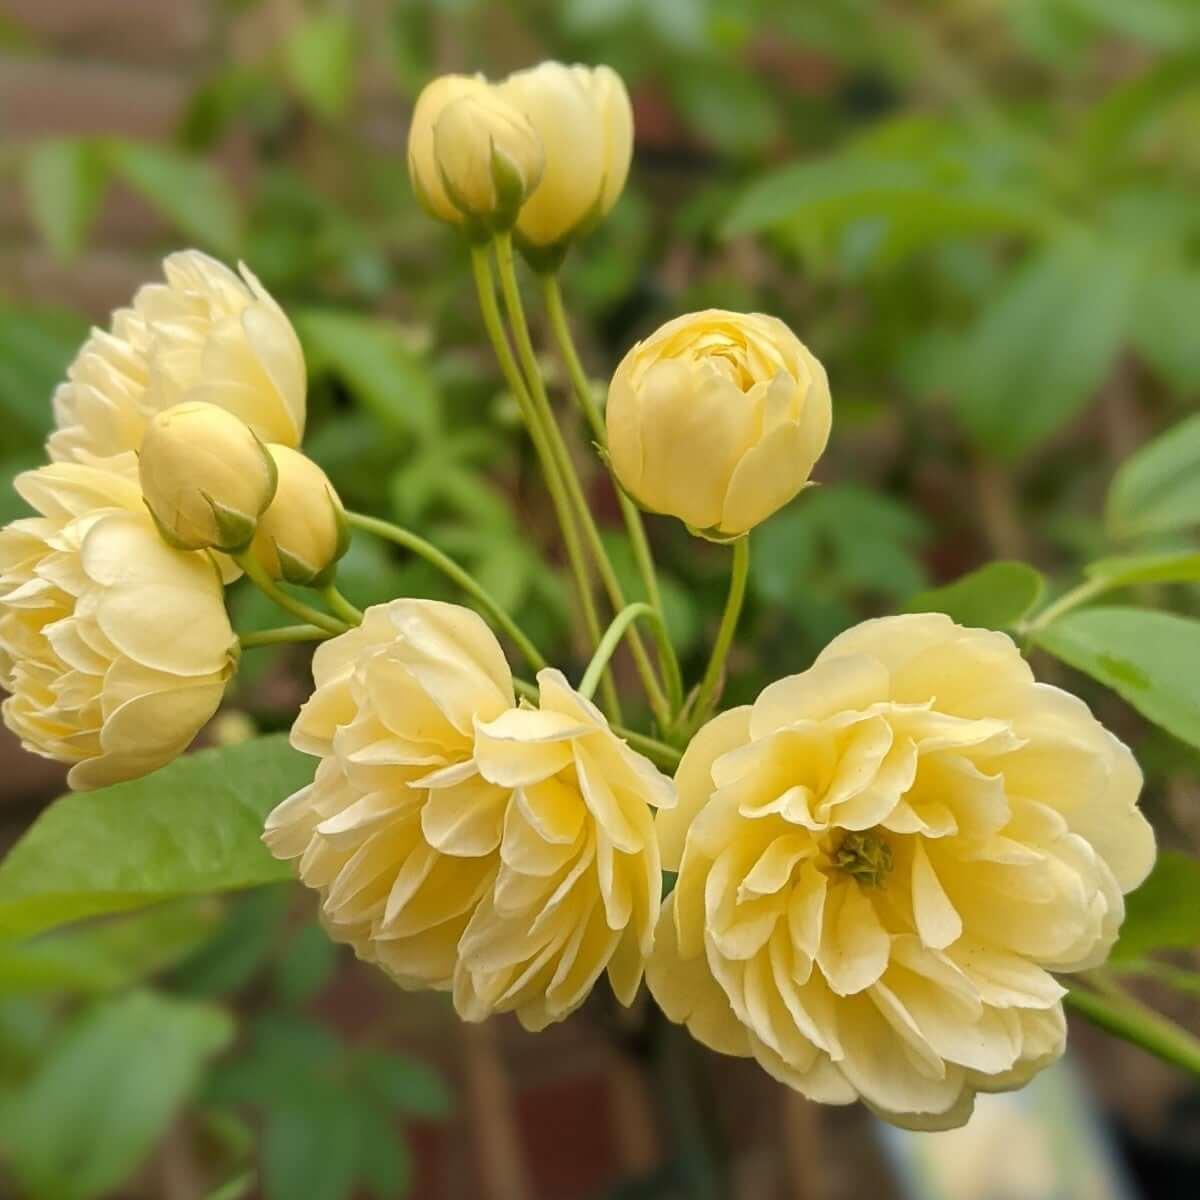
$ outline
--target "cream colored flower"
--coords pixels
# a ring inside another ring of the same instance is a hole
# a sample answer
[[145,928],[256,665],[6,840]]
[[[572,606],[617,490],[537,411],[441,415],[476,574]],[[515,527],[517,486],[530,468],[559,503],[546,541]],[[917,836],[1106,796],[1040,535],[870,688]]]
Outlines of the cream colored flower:
[[791,500],[805,485],[828,440],[831,423],[831,395],[823,366],[780,320],[765,315],[709,310],[673,319],[627,353],[612,378],[607,405],[608,447],[614,471],[623,488],[648,510],[676,516],[695,531],[719,537],[742,535]]
[[512,709],[492,721],[478,721],[475,763],[481,777],[506,792],[495,885],[483,896],[462,937],[454,983],[455,1007],[466,1020],[481,1020],[493,1012],[514,1010],[524,1027],[535,1031],[563,1018],[580,1005],[605,969],[617,999],[630,1005],[640,983],[660,908],[661,868],[650,808],[666,809],[674,804],[674,787],[649,761],[612,733],[599,709],[572,689],[558,670],[544,669],[538,675],[540,706]]
[[625,186],[633,153],[633,113],[626,88],[618,75],[609,67],[568,66],[550,61],[509,76],[498,88],[501,95],[527,116],[544,145],[546,165],[541,181],[521,210],[516,230],[525,243],[539,248],[555,246],[586,230],[609,213]]
[[40,516],[15,521],[0,532],[0,685],[13,694],[3,704],[4,720],[29,750],[73,765],[67,779],[73,788],[93,788],[148,773],[182,753],[217,707],[233,665],[234,635],[225,612],[221,580],[208,554],[173,550],[161,540],[142,504],[132,454],[113,459],[102,469],[76,463],[58,463],[18,476],[15,488]]
[[329,479],[318,465],[303,454],[284,446],[272,445],[265,448],[274,464],[277,483],[272,501],[260,518],[251,548],[254,555],[273,578],[304,586],[315,586],[331,580],[334,566],[349,547],[349,533],[342,504]]
[[285,314],[244,264],[240,277],[209,256],[193,250],[169,255],[164,261],[165,282],[145,285],[136,293],[131,307],[115,312],[110,331],[93,330],[52,399],[57,427],[47,443],[52,460],[91,462],[140,448],[148,420],[156,413],[185,400],[205,401],[230,411],[247,423],[262,440],[298,445],[305,429],[306,373],[300,345]]
[[445,107],[434,125],[434,153],[440,180],[452,205],[466,218],[486,230],[510,230],[524,201],[541,179],[544,161],[542,144],[530,123],[517,109],[503,100],[494,88],[461,96]]
[[149,421],[138,459],[140,484],[147,504],[166,540],[179,548],[236,551],[246,548],[254,534],[259,516],[269,505],[277,487],[275,460],[250,428],[227,410],[201,402],[183,402],[157,414]]
[[1137,807],[1141,775],[1129,750],[1099,724],[1080,700],[1036,680],[1007,635],[959,627],[944,615],[926,614],[870,620],[835,639],[810,670],[767,687],[753,704],[721,715],[698,732],[678,769],[679,808],[657,818],[664,865],[680,873],[660,921],[647,981],[665,1013],[719,1052],[755,1057],[769,1073],[815,1100],[844,1104],[859,1097],[890,1121],[916,1128],[953,1128],[968,1119],[975,1092],[1016,1089],[1063,1052],[1062,987],[1049,972],[1078,970],[1103,962],[1124,915],[1122,894],[1141,882],[1155,859],[1153,832]]
[[660,868],[647,804],[667,805],[674,797],[669,781],[612,735],[599,713],[552,670],[541,673],[541,709],[514,708],[511,676],[500,647],[481,619],[467,609],[429,601],[399,600],[367,610],[362,626],[320,646],[314,658],[315,691],[293,728],[293,745],[321,758],[313,784],[290,797],[268,817],[264,839],[277,858],[297,859],[301,880],[322,894],[322,917],[332,936],[353,945],[360,958],[381,964],[403,987],[454,988],[456,1006],[467,1020],[512,1008],[531,1029],[559,1019],[579,1004],[606,966],[619,996],[628,1001],[640,980],[658,909]]
[[434,129],[439,118],[448,106],[463,96],[488,96],[491,87],[482,75],[467,76],[451,74],[435,78],[422,90],[416,102],[410,124],[408,143],[408,164],[410,179],[418,200],[428,213],[436,219],[453,224],[461,224],[465,216],[451,201],[444,188],[434,148]]

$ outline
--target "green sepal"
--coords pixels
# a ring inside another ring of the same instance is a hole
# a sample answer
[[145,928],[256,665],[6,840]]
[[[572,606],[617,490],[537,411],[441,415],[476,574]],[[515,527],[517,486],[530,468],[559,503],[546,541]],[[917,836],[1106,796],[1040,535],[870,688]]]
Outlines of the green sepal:
[[281,578],[286,582],[298,586],[310,587],[318,586],[317,581],[329,567],[314,569],[312,565],[305,562],[281,547],[276,542],[275,549],[279,561]]
[[527,193],[527,182],[519,167],[504,150],[496,145],[494,139],[491,143],[490,170],[496,200],[495,209],[488,222],[495,232],[505,232],[513,227]]
[[257,528],[257,519],[226,507],[207,493],[201,492],[202,496],[212,512],[217,528],[219,539],[211,547],[227,553],[239,552],[249,546]]
[[147,499],[143,498],[143,502],[160,536],[173,549],[185,551],[193,551],[207,547],[189,544],[177,537],[159,518]]
[[685,522],[685,526],[690,534],[714,544],[723,545],[733,545],[748,536],[749,531],[731,534],[722,532],[715,528],[699,529]]
[[516,230],[514,234],[514,242],[525,261],[534,272],[541,275],[555,274],[561,267],[572,244],[573,235],[569,235],[553,244],[542,246],[531,243]]

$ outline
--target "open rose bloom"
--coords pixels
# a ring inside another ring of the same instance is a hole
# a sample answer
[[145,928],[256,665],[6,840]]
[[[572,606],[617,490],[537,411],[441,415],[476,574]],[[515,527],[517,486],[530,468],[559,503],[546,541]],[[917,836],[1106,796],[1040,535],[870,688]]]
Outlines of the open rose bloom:
[[1153,833],[1136,806],[1142,776],[1129,751],[1073,696],[1037,681],[1007,635],[959,627],[946,616],[929,614],[870,620],[835,639],[808,672],[769,685],[753,705],[722,713],[694,738],[678,771],[679,807],[657,818],[665,866],[680,873],[661,918],[648,981],[664,1011],[714,1050],[756,1058],[774,1076],[816,1100],[841,1104],[860,1098],[891,1121],[919,1128],[953,1127],[969,1117],[975,1092],[1014,1089],[1063,1052],[1062,986],[1049,973],[1082,970],[1105,960],[1124,914],[1122,894],[1139,884],[1155,858]]

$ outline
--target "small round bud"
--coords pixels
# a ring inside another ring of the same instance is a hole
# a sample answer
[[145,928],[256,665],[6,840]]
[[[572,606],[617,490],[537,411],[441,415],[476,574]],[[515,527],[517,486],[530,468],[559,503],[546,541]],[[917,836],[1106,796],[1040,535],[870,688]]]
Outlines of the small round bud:
[[301,453],[285,446],[272,444],[266,447],[275,464],[278,482],[273,501],[261,518],[250,551],[271,577],[302,586],[323,586],[332,580],[335,564],[348,548],[349,534],[343,507],[329,479],[318,465]]
[[436,162],[434,148],[434,126],[446,107],[462,96],[487,93],[490,86],[482,75],[447,74],[436,78],[424,87],[417,99],[410,123],[408,143],[408,168],[413,188],[419,202],[431,217],[452,224],[462,224],[465,219],[446,194]]
[[144,499],[164,538],[176,548],[192,550],[209,549],[231,552],[243,549],[252,541],[259,516],[268,506],[276,490],[275,462],[251,429],[238,417],[224,409],[201,401],[187,401],[160,412],[149,422],[139,454],[139,476]]
[[482,93],[470,93],[455,100],[444,109],[434,125],[434,155],[446,196],[468,221],[488,230],[511,229],[525,200],[540,182],[545,158],[540,138],[526,117],[491,89]]

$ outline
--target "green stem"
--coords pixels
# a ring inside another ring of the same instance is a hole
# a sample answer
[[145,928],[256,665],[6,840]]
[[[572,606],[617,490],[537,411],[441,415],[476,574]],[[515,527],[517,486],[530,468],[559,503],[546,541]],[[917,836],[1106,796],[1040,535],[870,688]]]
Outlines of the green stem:
[[629,626],[640,617],[647,617],[653,622],[660,645],[667,637],[660,613],[649,603],[639,601],[626,606],[611,622],[586,670],[578,689],[581,694],[590,699],[594,692],[600,676]]
[[[531,339],[517,281],[511,234],[497,234],[494,243],[498,263],[501,289],[517,349],[532,399],[534,411],[555,458],[615,613],[626,607],[627,601],[605,549],[568,451],[551,409]],[[637,629],[631,626],[626,630],[630,646],[653,712],[661,727],[666,728],[671,722],[672,713]]]
[[[601,631],[586,560],[567,494],[554,455],[535,412],[529,391],[514,359],[497,302],[488,248],[481,245],[471,245],[471,255],[473,272],[482,318],[502,373],[518,404],[536,450],[547,487],[550,492],[563,538],[569,564],[573,575],[588,638],[593,651],[598,644]],[[603,705],[610,718],[620,720],[620,705],[610,672],[603,681]]]
[[1030,636],[1043,629],[1068,612],[1083,603],[1101,594],[1112,586],[1110,581],[1102,579],[1089,579],[1069,590],[1047,607],[1033,619],[1025,623],[1021,631]]
[[478,603],[510,638],[535,670],[539,670],[547,665],[545,658],[516,622],[475,578],[435,546],[416,534],[387,521],[348,510],[346,517],[349,524],[392,542],[417,554],[443,573]]
[[305,622],[310,623],[331,634],[336,635],[346,631],[348,627],[345,623],[291,596],[276,585],[258,561],[249,551],[230,556],[254,584],[280,607]]
[[327,631],[311,624],[302,624],[249,632],[239,635],[239,641],[242,649],[264,646],[324,640],[334,636]]
[[[682,753],[679,749],[652,737],[627,728],[619,724],[610,724],[611,731],[661,767],[673,771],[679,763]],[[518,695],[535,703],[539,700],[539,690],[536,684],[522,679],[514,679],[514,689]]]
[[1200,1040],[1182,1028],[1128,996],[1107,995],[1072,985],[1065,999],[1068,1005],[1108,1032],[1141,1047],[1149,1053],[1200,1078]]
[[[541,275],[544,301],[551,328],[571,381],[573,392],[597,445],[606,449],[606,428],[577,351],[566,315],[559,277],[555,271]],[[614,477],[613,484],[626,527],[635,561],[649,601],[665,624],[665,614],[654,561],[639,509]],[[678,712],[683,702],[681,673],[673,645],[668,636],[660,646],[660,668],[666,683],[672,710]]]
[[697,692],[690,728],[694,730],[708,719],[718,699],[723,682],[725,663],[736,629],[744,601],[749,567],[749,536],[745,535],[733,544],[733,557],[729,590],[725,608],[705,673]]
[[320,591],[321,596],[334,613],[349,624],[354,625],[360,624],[363,618],[363,612],[346,599],[334,584],[330,585]]

